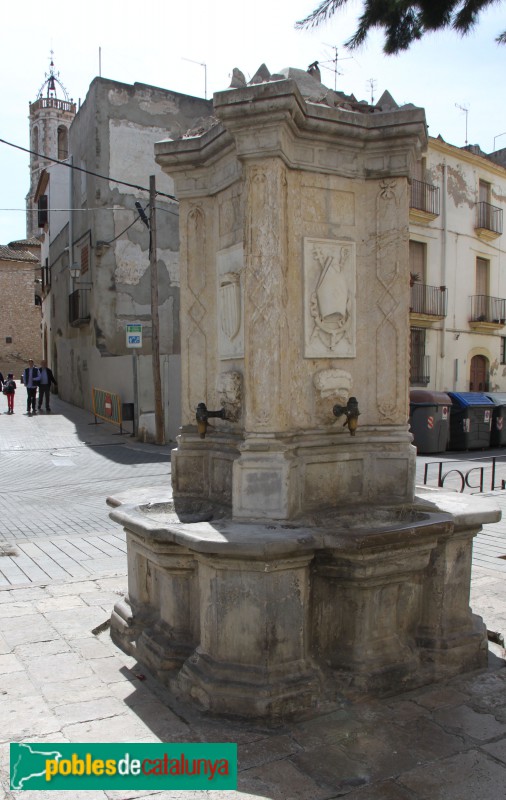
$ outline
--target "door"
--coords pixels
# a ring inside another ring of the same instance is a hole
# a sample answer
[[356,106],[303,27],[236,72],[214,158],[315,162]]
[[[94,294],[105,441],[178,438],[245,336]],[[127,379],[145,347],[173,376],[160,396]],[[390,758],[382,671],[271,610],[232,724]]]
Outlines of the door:
[[470,391],[485,392],[489,390],[488,379],[488,360],[485,356],[477,355],[472,358],[470,369]]

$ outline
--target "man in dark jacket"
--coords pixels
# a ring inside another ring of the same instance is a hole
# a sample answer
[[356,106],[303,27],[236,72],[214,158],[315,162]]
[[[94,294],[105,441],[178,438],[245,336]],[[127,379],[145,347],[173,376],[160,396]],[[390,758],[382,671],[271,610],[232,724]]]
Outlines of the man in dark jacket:
[[47,361],[43,360],[39,369],[39,379],[38,408],[40,412],[42,405],[44,399],[45,401],[45,408],[46,412],[50,413],[50,388],[53,383],[56,387],[57,384],[52,371],[47,365]]
[[27,412],[29,416],[36,415],[36,400],[37,388],[39,380],[39,369],[34,366],[33,358],[28,361],[28,367],[25,368],[22,374],[21,381],[24,385],[27,391]]

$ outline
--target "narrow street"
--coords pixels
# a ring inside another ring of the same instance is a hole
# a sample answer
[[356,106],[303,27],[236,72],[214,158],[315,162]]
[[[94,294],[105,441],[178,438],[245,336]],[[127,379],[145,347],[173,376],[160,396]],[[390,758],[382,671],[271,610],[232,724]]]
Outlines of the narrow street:
[[2,398],[0,408],[0,569],[0,588],[57,580],[96,578],[126,573],[126,547],[124,531],[109,519],[106,498],[131,488],[167,485],[170,481],[170,446],[158,447],[137,442],[127,432],[120,436],[118,429],[108,423],[95,425],[91,414],[61,401],[56,397],[52,399],[52,413],[27,417],[24,406],[24,391],[19,391],[15,415],[6,415]]

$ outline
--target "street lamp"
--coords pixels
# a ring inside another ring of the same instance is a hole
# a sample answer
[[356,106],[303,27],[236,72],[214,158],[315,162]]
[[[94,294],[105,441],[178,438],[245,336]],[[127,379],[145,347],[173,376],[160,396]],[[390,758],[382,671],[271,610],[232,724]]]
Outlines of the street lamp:
[[69,268],[70,274],[72,279],[76,280],[79,279],[81,273],[81,269],[79,264],[77,263],[72,263]]

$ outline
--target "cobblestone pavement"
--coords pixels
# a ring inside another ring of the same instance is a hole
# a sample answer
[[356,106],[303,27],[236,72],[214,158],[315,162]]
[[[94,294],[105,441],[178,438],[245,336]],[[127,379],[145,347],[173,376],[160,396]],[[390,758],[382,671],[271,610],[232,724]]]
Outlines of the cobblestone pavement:
[[[380,800],[500,800],[506,796],[506,673],[503,648],[490,644],[489,668],[386,699],[348,702],[296,722],[282,721],[273,726],[211,717],[174,698],[145,668],[112,644],[106,627],[114,602],[127,591],[123,532],[109,521],[104,497],[147,485],[164,486],[169,480],[169,448],[156,448],[115,436],[110,426],[88,426],[90,415],[54,400],[55,417],[0,417],[0,549],[17,553],[0,557],[4,585],[0,587],[0,800],[126,800],[153,797],[159,800]],[[14,792],[9,789],[9,745],[11,741],[46,742],[237,742],[239,755],[238,791],[162,792],[103,791],[99,792]],[[472,605],[484,618],[488,628],[506,633],[505,561],[499,557],[506,537],[505,520],[485,529],[473,562]],[[506,492],[494,492],[494,496],[506,514]],[[14,563],[22,575],[5,566]]]
[[18,410],[12,417],[0,412],[0,553],[10,553],[0,558],[0,587],[57,579],[117,574],[125,571],[125,535],[109,518],[105,500],[108,495],[139,486],[166,486],[170,481],[170,446],[160,447],[138,443],[128,435],[119,436],[116,428],[109,424],[95,425],[91,414],[52,398],[53,413],[29,417]]

